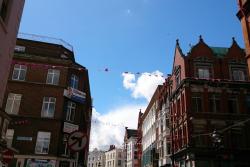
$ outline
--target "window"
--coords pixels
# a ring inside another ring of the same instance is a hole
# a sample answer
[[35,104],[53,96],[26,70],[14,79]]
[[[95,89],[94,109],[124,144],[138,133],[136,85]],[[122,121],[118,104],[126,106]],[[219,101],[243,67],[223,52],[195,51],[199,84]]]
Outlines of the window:
[[8,0],[2,0],[2,4],[0,0],[0,16],[4,22],[6,21],[8,12],[9,5],[10,1]]
[[20,104],[22,95],[20,94],[9,93],[6,105],[5,110],[8,114],[13,114],[17,115],[19,111]]
[[13,146],[12,145],[13,138],[14,134],[14,129],[7,129],[6,135],[7,145],[9,147]]
[[179,71],[176,75],[176,85],[178,86],[179,85],[181,80],[180,77],[180,73]]
[[195,95],[193,96],[192,97],[192,111],[195,112],[202,112],[202,99],[199,95]]
[[67,141],[68,135],[66,134],[64,134],[63,139],[63,154],[61,155],[68,156],[70,155],[70,150],[69,152]]
[[47,80],[46,82],[47,84],[58,85],[59,81],[60,71],[58,70],[52,69],[48,69]]
[[43,99],[43,103],[41,115],[43,117],[47,117],[52,118],[54,117],[54,113],[55,109],[56,98],[52,97],[44,97]]
[[50,139],[51,133],[49,132],[38,132],[36,144],[35,151],[36,154],[48,154],[49,150]]
[[4,119],[2,130],[2,138],[6,139],[4,138],[6,138],[6,133],[9,123],[10,122],[6,119]]
[[69,101],[68,102],[67,108],[66,119],[68,121],[74,121],[76,108],[76,103]]
[[78,89],[78,84],[79,80],[78,76],[77,76],[73,74],[72,76],[71,74],[70,87],[71,87],[75,89]]
[[240,81],[245,81],[246,80],[244,72],[244,70],[240,69],[234,69],[232,70],[233,76],[233,80]]
[[198,68],[198,78],[203,79],[209,79],[210,77],[209,72],[209,68]]
[[220,103],[220,96],[218,95],[211,95],[209,98],[209,112],[220,112],[221,108]]
[[235,96],[230,96],[228,99],[228,112],[231,113],[237,113],[238,111],[238,104],[237,97]]
[[26,76],[27,66],[23,65],[16,64],[15,63],[13,72],[12,76],[12,80],[15,80],[24,81]]
[[118,160],[118,166],[121,166],[121,160]]

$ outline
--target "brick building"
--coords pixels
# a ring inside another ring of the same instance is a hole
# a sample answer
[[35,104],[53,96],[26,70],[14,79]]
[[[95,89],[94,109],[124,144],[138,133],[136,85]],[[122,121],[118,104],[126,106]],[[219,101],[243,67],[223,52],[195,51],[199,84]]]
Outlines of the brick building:
[[[39,40],[22,39],[18,39],[17,42],[11,68],[6,95],[6,102],[5,111],[10,115],[13,120],[7,131],[8,144],[19,150],[11,166],[17,166],[19,167],[37,165],[44,166],[48,165],[64,167],[67,166],[87,165],[88,147],[90,133],[91,109],[91,101],[90,88],[88,76],[88,70],[84,67],[75,62],[73,50],[70,46],[65,44],[61,41],[56,42],[54,38],[52,43],[46,42],[42,42],[43,37],[39,37]],[[70,150],[67,144],[67,139],[70,133],[77,130],[81,131],[88,137],[87,146],[81,152],[74,152]]]
[[157,138],[156,140],[157,132],[156,128],[157,124],[156,115],[157,114],[159,109],[158,105],[159,101],[160,93],[162,86],[163,85],[158,85],[158,86],[153,95],[145,111],[142,116],[141,121],[142,137],[141,142],[142,140],[142,162],[141,166],[144,167],[157,167],[158,165],[158,159],[159,159],[157,151]]
[[141,109],[138,115],[137,131],[137,141],[136,143],[138,151],[138,166],[141,167],[142,163],[141,164],[142,160],[142,120],[143,112],[142,114]]
[[246,53],[246,57],[248,64],[249,74],[250,72],[250,1],[248,0],[238,0],[239,7],[239,11],[238,11],[237,15],[240,21],[242,26],[243,34],[245,42]]
[[[10,119],[8,115],[4,112],[3,105],[4,94],[6,87],[7,82],[12,58],[13,57],[14,49],[16,41],[16,37],[18,32],[20,22],[24,4],[24,0],[17,0],[13,1],[9,0],[1,0],[0,3],[0,133],[1,131],[0,138],[0,155],[2,155],[2,151],[6,149],[6,146],[5,135]],[[1,162],[3,160],[0,160],[0,164]]]
[[126,126],[125,129],[124,143],[125,161],[125,167],[139,167],[138,158],[138,146],[137,142],[138,138],[138,131],[135,129],[128,129]]
[[166,83],[167,83],[167,77],[166,81],[161,88],[159,92],[158,107],[156,114],[156,119],[157,123],[156,127],[156,131],[157,151],[158,155],[159,153],[159,158],[158,163],[159,167],[166,167],[171,165],[171,161],[170,157],[171,153],[171,141],[170,126],[170,122],[171,116],[170,118],[169,103],[169,88]]
[[246,167],[250,165],[249,157],[250,153],[250,85],[246,59],[244,50],[240,48],[234,39],[230,48],[208,46],[200,36],[199,42],[185,55],[183,54],[178,41],[176,45],[172,73],[166,83],[170,90],[169,95],[171,118],[171,122],[172,158],[177,166],[200,167],[235,166]]

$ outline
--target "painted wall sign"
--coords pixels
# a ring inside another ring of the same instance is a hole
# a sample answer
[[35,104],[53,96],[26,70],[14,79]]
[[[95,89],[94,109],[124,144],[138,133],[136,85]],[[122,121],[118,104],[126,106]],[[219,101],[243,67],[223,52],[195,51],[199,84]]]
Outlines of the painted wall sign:
[[80,103],[84,103],[86,98],[86,93],[83,92],[73,88],[69,87],[67,88],[69,89],[65,89],[64,92],[64,96],[72,100]]

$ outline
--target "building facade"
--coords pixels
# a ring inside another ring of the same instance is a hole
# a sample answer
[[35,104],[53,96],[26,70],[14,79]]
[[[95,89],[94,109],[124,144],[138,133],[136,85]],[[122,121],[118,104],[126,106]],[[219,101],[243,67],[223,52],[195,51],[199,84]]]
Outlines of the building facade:
[[[65,45],[54,42],[42,42],[40,36],[39,40],[22,39],[18,39],[16,44],[14,57],[12,63],[8,84],[8,88],[6,92],[6,99],[5,112],[11,116],[12,120],[7,133],[8,144],[20,151],[15,155],[15,159],[11,165],[20,167],[27,166],[43,166],[50,165],[51,167],[58,166],[62,167],[69,166],[71,167],[87,165],[88,147],[90,133],[91,109],[91,101],[90,88],[87,69],[76,62],[74,56],[73,49]],[[87,141],[86,145],[81,151],[77,152],[71,150],[67,143],[68,138],[70,133],[77,130],[83,132],[87,137]]]
[[[5,113],[3,108],[4,94],[9,74],[9,71],[16,41],[16,37],[18,32],[19,26],[24,5],[24,0],[17,0],[13,1],[9,0],[1,0],[0,3],[0,133],[1,131],[0,140],[0,155],[2,155],[2,153],[6,148],[6,131],[8,127],[8,125],[10,121],[10,117]],[[0,163],[2,163],[2,160],[0,160]]]
[[250,147],[249,143],[250,139],[250,86],[248,68],[244,50],[240,48],[234,39],[230,48],[208,46],[200,36],[199,42],[191,48],[190,52],[184,55],[177,40],[174,58],[172,74],[166,83],[170,89],[169,94],[169,102],[171,117],[171,137],[172,153],[171,157],[175,165],[181,167],[207,167],[228,166],[232,167],[237,166],[246,167],[250,165],[249,154],[250,156]]
[[121,148],[116,148],[115,145],[111,145],[108,151],[105,152],[105,157],[106,161],[105,163],[105,167],[123,167],[125,164],[125,159],[124,150]]
[[166,83],[164,83],[159,92],[160,92],[159,99],[158,108],[156,111],[156,119],[157,123],[156,130],[157,152],[159,154],[159,158],[158,163],[159,167],[164,167],[171,166],[171,161],[170,157],[171,153],[171,141],[170,126],[170,122],[171,116],[170,118],[169,101],[169,88]]
[[124,142],[125,150],[124,148],[125,156],[125,166],[128,167],[139,167],[138,156],[138,142],[137,144],[138,136],[138,131],[134,129],[128,129],[126,126],[125,131]]
[[238,0],[239,7],[239,11],[238,11],[237,15],[241,23],[243,32],[243,36],[245,41],[246,57],[248,64],[248,69],[250,74],[250,1],[248,0]]
[[156,128],[157,123],[156,119],[156,115],[158,108],[158,101],[160,93],[161,87],[163,86],[159,85],[156,90],[149,103],[142,117],[142,165],[140,166],[145,167],[157,167],[158,165],[158,153],[156,152],[157,147],[156,134],[157,133]]
[[141,111],[141,109],[138,115],[137,131],[137,140],[136,145],[137,143],[138,157],[138,166],[141,167],[142,165],[142,121],[143,113]]
[[105,152],[97,149],[92,150],[94,151],[89,152],[88,157],[88,167],[105,167]]

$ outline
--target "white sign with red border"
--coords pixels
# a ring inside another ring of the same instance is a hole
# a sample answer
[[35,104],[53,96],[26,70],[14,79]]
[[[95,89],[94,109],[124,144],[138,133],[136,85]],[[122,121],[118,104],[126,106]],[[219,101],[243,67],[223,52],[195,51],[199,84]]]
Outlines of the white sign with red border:
[[83,132],[79,131],[74,131],[76,132],[73,132],[69,135],[67,143],[69,148],[73,151],[78,152],[85,148],[87,144],[87,137]]

